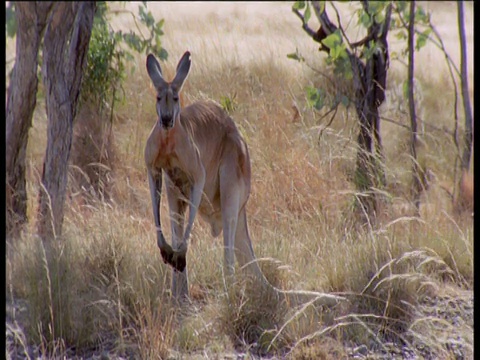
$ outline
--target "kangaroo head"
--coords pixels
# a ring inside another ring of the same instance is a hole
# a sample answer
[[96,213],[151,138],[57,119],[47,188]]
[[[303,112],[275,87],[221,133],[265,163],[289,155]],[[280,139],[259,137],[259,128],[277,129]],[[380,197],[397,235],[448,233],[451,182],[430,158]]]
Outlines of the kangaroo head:
[[162,71],[159,62],[152,53],[147,56],[147,71],[152,82],[156,89],[157,94],[156,109],[158,117],[158,122],[161,127],[168,130],[173,127],[180,113],[180,105],[179,94],[182,88],[184,82],[189,72],[191,64],[190,56],[190,52],[188,51],[184,53],[177,66],[176,74],[173,80],[170,82],[165,81],[162,75]]

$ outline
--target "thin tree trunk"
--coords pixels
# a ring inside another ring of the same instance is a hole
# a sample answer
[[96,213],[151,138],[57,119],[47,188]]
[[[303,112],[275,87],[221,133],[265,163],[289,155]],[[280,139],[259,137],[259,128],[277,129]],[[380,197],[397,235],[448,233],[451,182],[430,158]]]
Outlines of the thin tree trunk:
[[[386,185],[386,180],[380,130],[380,118],[378,109],[385,99],[385,93],[388,63],[388,44],[386,38],[389,27],[391,12],[391,5],[386,12],[386,16],[384,25],[375,23],[369,28],[367,37],[374,40],[378,49],[366,62],[366,66],[360,66],[358,58],[350,57],[352,67],[359,69],[354,74],[354,79],[356,110],[359,120],[360,128],[357,140],[358,144],[356,178],[357,189],[366,194],[360,200],[364,215],[368,215],[368,221],[373,222],[375,218],[377,209],[377,196],[375,189]],[[364,2],[364,9],[368,13],[368,2]]]
[[64,205],[66,193],[68,162],[71,147],[73,126],[80,89],[81,81],[92,28],[95,9],[95,2],[58,2],[54,4],[45,34],[43,60],[43,78],[46,95],[46,106],[48,119],[47,136],[47,147],[44,162],[42,178],[42,184],[39,195],[38,231],[43,240],[48,240],[61,235],[64,212]]
[[472,128],[473,124],[473,118],[468,89],[467,55],[465,30],[464,15],[464,6],[463,1],[457,1],[458,11],[458,24],[460,40],[461,58],[461,83],[462,97],[465,115],[465,131],[462,158],[461,166],[462,168],[462,172],[468,172],[470,164],[472,148],[473,134]]
[[48,14],[52,5],[52,2],[15,2],[15,14],[17,23],[16,44],[16,58],[11,81],[7,93],[6,116],[6,220],[7,235],[17,236],[21,228],[27,221],[27,198],[25,173],[26,169],[26,150],[28,139],[28,131],[32,124],[33,113],[36,105],[36,96],[38,81],[37,75],[38,61],[38,53]]
[[[356,52],[347,50],[353,73],[353,87],[355,91],[355,107],[360,127],[357,139],[358,145],[355,175],[355,182],[357,190],[362,193],[358,200],[358,204],[361,211],[361,215],[366,222],[372,223],[375,218],[377,204],[375,188],[387,183],[383,166],[383,157],[380,130],[380,121],[378,109],[385,99],[385,93],[389,54],[388,49],[387,36],[389,28],[392,9],[392,4],[387,4],[384,23],[378,23],[374,21],[368,30],[367,37],[351,47],[362,46],[373,40],[378,48],[373,56],[364,64]],[[330,21],[324,7],[317,1],[312,1],[311,4],[321,25],[319,30],[315,32],[304,22],[303,29],[316,41],[321,41],[318,36],[320,29],[327,37],[339,28]],[[365,12],[369,14],[369,1],[361,1]],[[327,47],[323,46],[318,50],[329,51]],[[304,21],[303,16],[297,11],[297,15]]]
[[420,199],[421,187],[417,157],[416,149],[417,141],[417,125],[414,95],[414,27],[415,5],[415,1],[411,1],[410,6],[410,12],[408,28],[408,48],[409,52],[408,63],[408,99],[411,127],[411,133],[410,152],[412,160],[412,197],[415,207],[417,216],[419,215]]
[[[373,116],[374,112],[375,97],[374,76],[374,65],[372,59],[368,59],[362,71],[354,73],[361,76],[354,84],[357,84],[355,94],[356,110],[359,121],[360,128],[357,140],[358,144],[356,167],[356,186],[359,191],[364,193],[359,199],[363,212],[362,216],[366,216],[365,221],[373,222],[376,210],[376,201],[373,189],[375,186],[375,164],[374,147],[375,143],[374,132],[374,120]],[[376,30],[373,26],[368,28],[368,35],[374,39]],[[365,12],[368,12],[368,3],[364,3]]]
[[364,194],[359,200],[362,207],[362,215],[367,215],[368,219],[364,220],[372,222],[374,220],[377,207],[376,195],[374,189],[382,182],[383,176],[383,171],[379,164],[381,158],[376,156],[376,150],[381,150],[377,145],[377,135],[380,139],[379,129],[377,128],[378,114],[378,110],[375,97],[376,93],[375,89],[376,85],[374,71],[374,64],[371,58],[366,64],[364,73],[361,77],[361,84],[356,93],[356,110],[360,126],[359,133],[357,139],[358,145],[356,167],[356,178],[355,180],[357,189]]
[[386,96],[387,76],[389,65],[389,53],[387,37],[390,26],[392,9],[392,4],[389,4],[386,9],[385,20],[380,26],[377,42],[377,44],[379,51],[373,54],[372,59],[374,63],[375,101],[374,100],[375,118],[374,126],[375,142],[375,153],[379,163],[377,167],[379,171],[377,177],[382,187],[386,187],[385,160],[380,129],[380,117],[378,108],[385,100]]

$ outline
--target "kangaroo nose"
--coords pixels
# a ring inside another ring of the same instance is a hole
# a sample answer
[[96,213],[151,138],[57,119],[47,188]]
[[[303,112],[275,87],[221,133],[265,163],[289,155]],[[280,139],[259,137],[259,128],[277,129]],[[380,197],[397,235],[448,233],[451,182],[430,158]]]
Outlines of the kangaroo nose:
[[161,122],[162,126],[166,128],[170,128],[173,127],[173,117],[171,116],[162,116],[161,118]]

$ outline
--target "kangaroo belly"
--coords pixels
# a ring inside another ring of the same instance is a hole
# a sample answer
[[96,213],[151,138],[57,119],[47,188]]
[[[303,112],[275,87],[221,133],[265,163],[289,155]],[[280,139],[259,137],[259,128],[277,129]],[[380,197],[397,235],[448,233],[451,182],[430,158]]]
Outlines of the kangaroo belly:
[[166,174],[172,183],[180,192],[187,201],[189,200],[192,184],[192,183],[187,174],[178,167],[175,167],[170,169],[166,170]]

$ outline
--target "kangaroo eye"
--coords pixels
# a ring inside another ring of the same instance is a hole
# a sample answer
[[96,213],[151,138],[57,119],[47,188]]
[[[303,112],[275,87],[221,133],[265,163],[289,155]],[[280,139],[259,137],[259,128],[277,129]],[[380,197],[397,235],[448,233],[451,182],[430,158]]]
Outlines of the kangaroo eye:
[[179,99],[179,97],[178,96],[174,96],[173,99],[176,103]]
[[158,100],[156,101],[158,101],[162,100],[161,99],[160,95],[159,97],[158,95],[156,99]]

